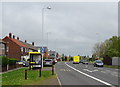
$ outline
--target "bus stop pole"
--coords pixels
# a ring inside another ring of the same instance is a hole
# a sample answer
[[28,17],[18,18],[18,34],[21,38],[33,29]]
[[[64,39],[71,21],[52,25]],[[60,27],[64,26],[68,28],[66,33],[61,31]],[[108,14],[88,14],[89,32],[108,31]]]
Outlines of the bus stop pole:
[[54,65],[52,65],[52,75],[54,75]]
[[27,69],[25,69],[25,80],[27,80]]
[[40,66],[39,73],[39,77],[41,77],[41,68]]

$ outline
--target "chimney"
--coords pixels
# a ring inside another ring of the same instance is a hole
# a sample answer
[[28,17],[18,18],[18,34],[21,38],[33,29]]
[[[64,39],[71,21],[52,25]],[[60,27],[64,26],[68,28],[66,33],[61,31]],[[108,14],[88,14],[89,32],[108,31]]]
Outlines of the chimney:
[[19,40],[19,37],[17,37],[17,40]]
[[34,46],[34,42],[32,42],[33,47]]
[[12,33],[9,33],[9,37],[12,38]]
[[13,35],[13,39],[15,39],[15,35]]
[[25,43],[27,43],[27,40],[25,40]]

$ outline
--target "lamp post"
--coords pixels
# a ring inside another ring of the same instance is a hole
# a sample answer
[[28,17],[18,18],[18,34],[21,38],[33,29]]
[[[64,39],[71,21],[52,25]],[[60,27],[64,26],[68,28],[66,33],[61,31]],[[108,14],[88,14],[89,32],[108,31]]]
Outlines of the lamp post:
[[44,54],[43,49],[44,51],[44,44],[43,46],[44,42],[43,44],[44,40],[43,42],[44,38],[44,11],[45,9],[49,9],[50,11],[51,7],[45,7],[47,8],[42,8],[42,69],[43,67],[43,58]]
[[48,42],[49,38],[49,34],[51,34],[51,32],[47,32],[47,46],[48,50],[47,57],[48,58],[49,51],[48,44],[49,40]]

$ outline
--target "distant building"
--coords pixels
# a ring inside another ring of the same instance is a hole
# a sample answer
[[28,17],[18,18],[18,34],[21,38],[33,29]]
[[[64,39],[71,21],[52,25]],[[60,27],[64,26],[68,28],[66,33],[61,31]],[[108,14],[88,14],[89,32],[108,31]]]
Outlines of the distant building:
[[6,47],[7,49],[6,44],[1,38],[0,40],[0,56],[6,56],[6,49],[7,51]]
[[50,58],[56,58],[56,51],[54,51],[50,50],[49,52]]

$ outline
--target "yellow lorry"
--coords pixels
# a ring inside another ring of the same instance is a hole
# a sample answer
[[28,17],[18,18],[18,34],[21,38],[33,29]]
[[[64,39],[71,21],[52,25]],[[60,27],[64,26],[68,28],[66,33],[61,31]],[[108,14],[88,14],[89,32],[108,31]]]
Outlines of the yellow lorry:
[[80,60],[80,56],[74,56],[73,59],[73,64],[79,64]]

